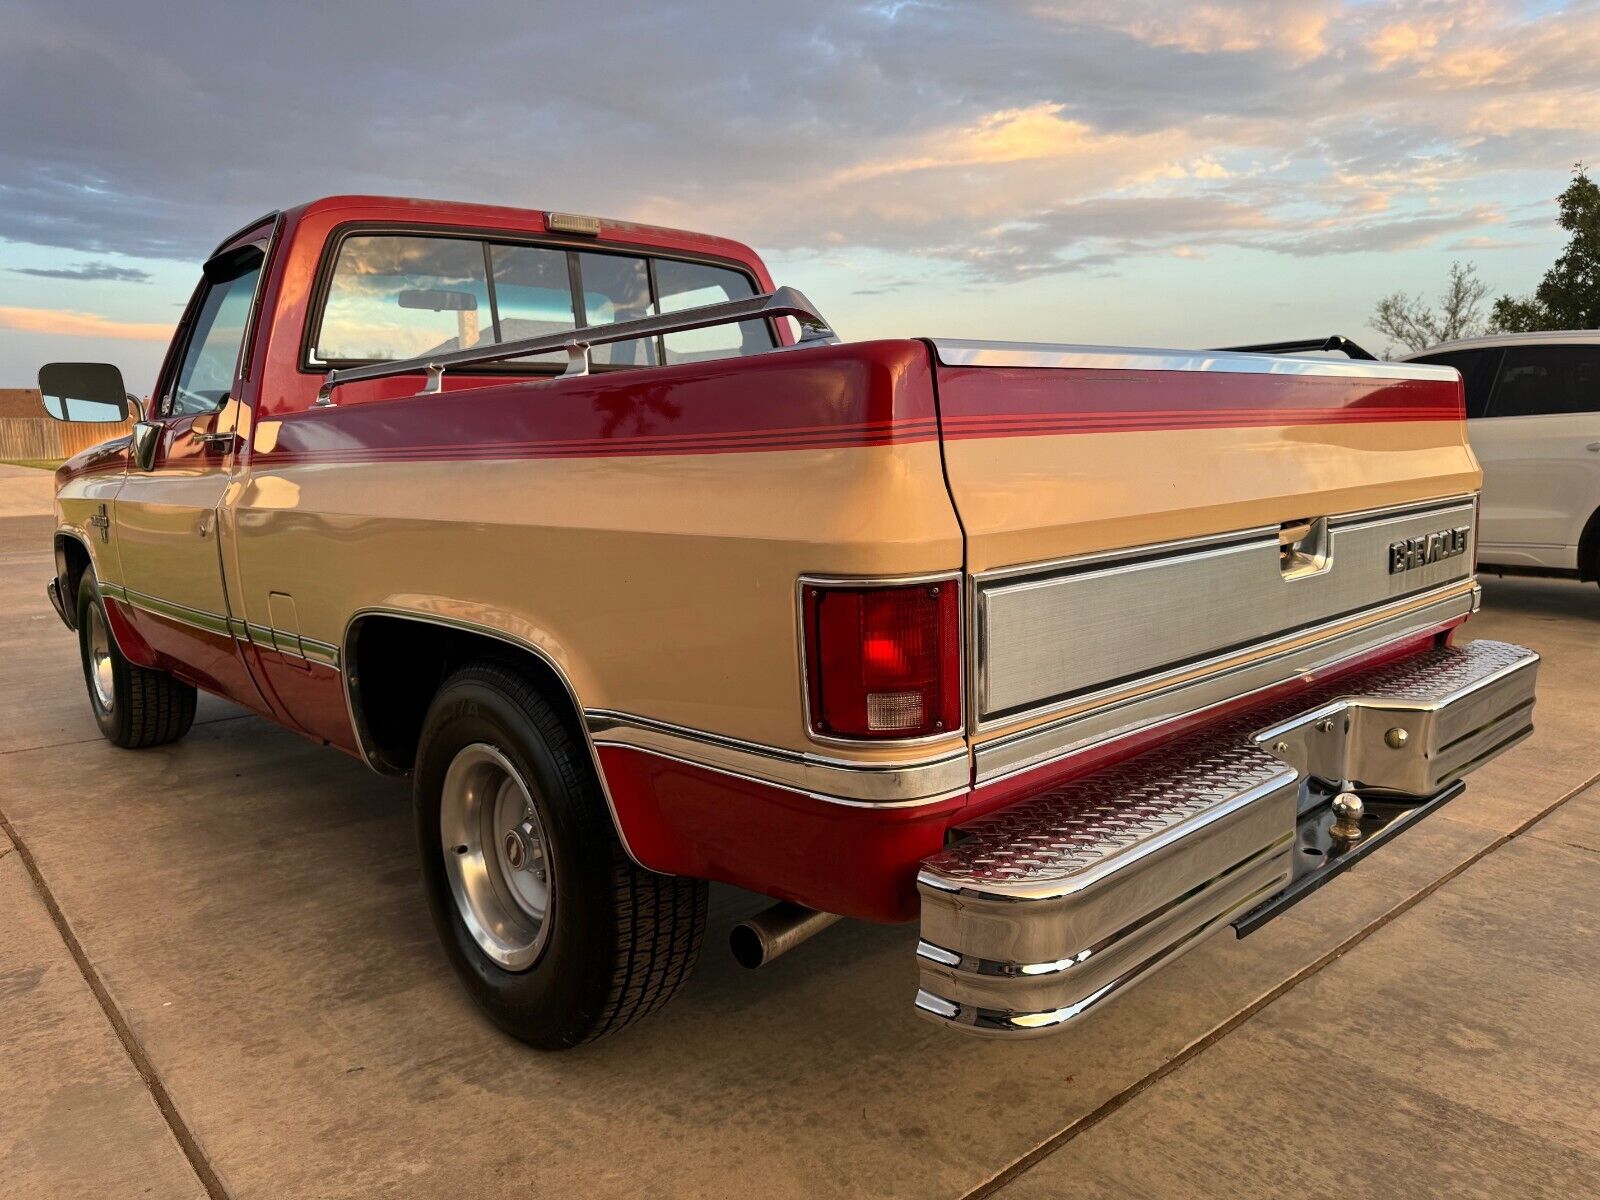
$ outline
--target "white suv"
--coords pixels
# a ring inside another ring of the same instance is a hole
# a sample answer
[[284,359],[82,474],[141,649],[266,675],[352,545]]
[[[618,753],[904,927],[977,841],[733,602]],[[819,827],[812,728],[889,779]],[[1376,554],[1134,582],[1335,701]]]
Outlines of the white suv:
[[1408,359],[1457,367],[1464,378],[1470,442],[1484,470],[1477,557],[1488,568],[1600,580],[1600,330],[1503,335],[1444,343]]

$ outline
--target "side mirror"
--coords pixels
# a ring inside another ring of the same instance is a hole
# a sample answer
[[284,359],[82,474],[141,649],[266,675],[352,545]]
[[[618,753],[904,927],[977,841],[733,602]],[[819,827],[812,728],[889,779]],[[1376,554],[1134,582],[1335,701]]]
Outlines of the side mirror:
[[120,372],[115,365],[103,363],[52,363],[39,368],[38,380],[43,406],[48,415],[58,420],[72,422],[120,422],[126,420],[129,412],[128,397]]

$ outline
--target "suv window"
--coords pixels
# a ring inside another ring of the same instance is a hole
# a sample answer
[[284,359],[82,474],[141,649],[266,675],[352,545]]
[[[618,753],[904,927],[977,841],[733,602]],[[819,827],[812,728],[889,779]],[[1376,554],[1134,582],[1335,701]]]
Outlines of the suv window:
[[1488,412],[1490,393],[1493,387],[1496,371],[1503,352],[1500,348],[1464,350],[1424,356],[1412,361],[1454,367],[1463,375],[1467,418],[1483,418]]
[[252,246],[215,275],[208,269],[206,283],[171,390],[162,409],[165,415],[195,415],[219,409],[233,387],[263,259],[262,251]]
[[[606,324],[755,294],[754,282],[739,270],[652,256],[596,250],[495,242],[467,237],[389,233],[359,233],[346,237],[338,248],[310,353],[311,365],[335,365],[418,357],[486,343],[520,340],[585,325]],[[769,323],[753,321],[666,337],[666,361],[679,362],[763,352],[776,345]],[[651,338],[594,347],[590,360],[598,367],[653,366],[662,361],[662,339]],[[565,355],[559,352],[506,363],[511,370],[565,366]]]
[[1600,412],[1600,345],[1552,345],[1546,346],[1512,347],[1506,350],[1490,403],[1490,415],[1495,417]]

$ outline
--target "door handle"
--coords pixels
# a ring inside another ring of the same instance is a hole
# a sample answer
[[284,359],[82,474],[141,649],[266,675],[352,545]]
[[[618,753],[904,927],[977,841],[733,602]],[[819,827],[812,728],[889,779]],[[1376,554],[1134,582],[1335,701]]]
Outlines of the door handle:
[[1600,452],[1600,442],[1591,442],[1584,448],[1590,452]]
[[236,436],[232,429],[220,430],[217,427],[228,414],[228,406],[231,402],[231,397],[225,395],[216,411],[200,415],[191,423],[190,434],[192,442],[209,448],[232,449],[236,440]]

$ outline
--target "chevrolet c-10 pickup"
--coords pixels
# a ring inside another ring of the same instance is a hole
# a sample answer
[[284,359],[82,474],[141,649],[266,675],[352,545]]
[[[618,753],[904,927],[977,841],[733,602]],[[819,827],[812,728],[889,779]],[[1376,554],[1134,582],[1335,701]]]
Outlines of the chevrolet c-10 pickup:
[[39,375],[45,409],[62,420],[138,417],[130,435],[77,455],[58,470],[52,603],[79,640],[89,702],[103,735],[122,748],[154,747],[183,737],[202,689],[410,782],[425,894],[449,962],[489,1018],[536,1047],[569,1048],[653,1012],[684,982],[700,950],[713,880],[771,896],[775,905],[732,932],[734,954],[757,966],[840,918],[919,923],[917,1012],[953,1030],[1009,1038],[1061,1028],[1221,929],[1247,934],[1460,793],[1462,776],[1530,732],[1537,654],[1460,634],[1479,601],[1474,552],[1478,467],[1465,439],[1461,378],[1451,369],[1334,356],[925,339],[842,341],[803,294],[776,286],[753,250],[720,238],[569,214],[367,197],[334,197],[266,216],[225,240],[206,263],[147,402],[133,399],[110,364],[49,364]]

